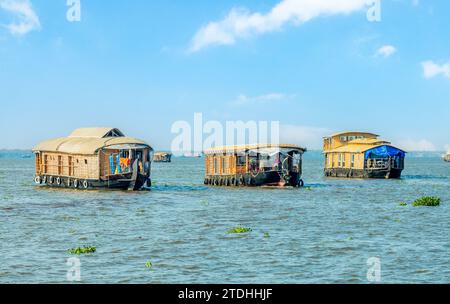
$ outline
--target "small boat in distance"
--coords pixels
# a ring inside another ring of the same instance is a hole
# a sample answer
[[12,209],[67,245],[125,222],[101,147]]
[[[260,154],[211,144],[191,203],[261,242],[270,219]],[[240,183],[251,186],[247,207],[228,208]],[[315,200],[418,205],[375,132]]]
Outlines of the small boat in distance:
[[153,161],[156,162],[162,162],[169,163],[171,162],[172,154],[167,152],[157,152],[154,154]]
[[153,158],[153,149],[143,141],[125,136],[121,131],[115,128],[83,128],[73,131],[71,136],[44,141],[33,148],[35,155],[36,170],[35,183],[55,187],[80,189],[109,188],[136,190],[143,188],[145,184],[150,187],[151,162]]
[[300,187],[304,185],[302,178],[302,157],[307,149],[292,145],[255,144],[255,145],[230,146],[213,148],[205,151],[205,163],[206,171],[204,184],[208,185],[221,186],[268,186],[283,187],[287,186]]
[[444,155],[444,159],[446,162],[450,162],[450,147],[447,151],[447,153],[448,154]]
[[325,176],[330,177],[363,178],[400,178],[404,167],[404,161],[406,152],[393,146],[388,141],[380,140],[378,135],[372,133],[362,132],[340,132],[324,138],[325,170],[324,168]]

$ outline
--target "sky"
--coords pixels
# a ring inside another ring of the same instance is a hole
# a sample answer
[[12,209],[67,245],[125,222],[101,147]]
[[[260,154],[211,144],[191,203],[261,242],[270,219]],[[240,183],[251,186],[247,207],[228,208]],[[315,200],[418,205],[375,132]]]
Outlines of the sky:
[[114,1],[80,0],[80,11],[75,0],[0,0],[0,126],[3,130],[0,149],[29,149],[42,140],[65,136],[78,127],[105,126],[117,127],[127,135],[144,139],[160,150],[168,149],[176,135],[170,132],[175,121],[193,122],[194,113],[202,113],[204,121],[279,121],[282,141],[320,150],[323,136],[341,130],[359,130],[373,132],[409,151],[442,151],[450,147],[450,0],[382,0],[380,7],[362,0],[234,0],[230,1],[182,0],[149,0]]

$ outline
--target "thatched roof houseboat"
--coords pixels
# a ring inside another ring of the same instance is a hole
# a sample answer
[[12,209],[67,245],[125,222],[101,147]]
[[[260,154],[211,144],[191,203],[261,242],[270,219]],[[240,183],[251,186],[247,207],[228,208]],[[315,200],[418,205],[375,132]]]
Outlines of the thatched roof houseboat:
[[35,180],[36,184],[44,184],[49,186],[81,189],[104,188],[114,188],[134,190],[140,189],[146,184],[150,186],[151,163],[153,156],[153,148],[143,141],[125,136],[121,131],[115,128],[81,128],[74,131],[67,137],[58,138],[42,142],[33,148],[36,159],[36,175]]
[[167,152],[158,152],[154,154],[153,161],[156,162],[161,162],[170,163],[172,158],[172,154]]
[[293,145],[282,145],[259,144],[255,145],[230,146],[213,148],[205,151],[205,161],[206,169],[205,184],[219,186],[269,186],[282,187],[289,186],[298,187],[303,186],[303,182],[301,178],[302,172],[302,156],[306,149]]

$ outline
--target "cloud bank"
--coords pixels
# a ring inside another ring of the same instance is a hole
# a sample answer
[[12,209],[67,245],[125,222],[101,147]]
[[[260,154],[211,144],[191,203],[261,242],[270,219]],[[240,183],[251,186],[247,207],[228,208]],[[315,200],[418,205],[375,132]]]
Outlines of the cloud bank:
[[423,72],[424,70],[424,76],[426,79],[430,79],[437,76],[441,75],[445,77],[450,77],[450,63],[448,63],[440,65],[430,60],[422,62]]
[[265,14],[258,12],[252,13],[245,9],[241,8],[233,8],[225,18],[219,21],[211,22],[197,31],[191,42],[190,51],[195,52],[212,45],[232,45],[239,39],[281,30],[283,26],[290,23],[297,26],[321,16],[329,16],[343,14],[349,14],[362,9],[365,5],[365,0],[283,0],[276,5],[269,12]]
[[377,50],[377,56],[380,56],[385,58],[389,57],[393,55],[397,52],[397,50],[394,46],[390,45],[385,45],[383,46]]
[[40,29],[40,22],[38,17],[34,10],[33,10],[31,2],[28,0],[0,0],[0,9],[2,9],[13,15],[15,17],[15,21],[9,24],[1,25],[8,29],[11,34],[16,35],[25,35],[31,31]]
[[426,152],[437,151],[436,147],[433,143],[429,141],[424,139],[418,140],[408,139],[404,139],[406,140],[401,140],[398,142],[398,146],[403,149],[407,151],[415,151]]

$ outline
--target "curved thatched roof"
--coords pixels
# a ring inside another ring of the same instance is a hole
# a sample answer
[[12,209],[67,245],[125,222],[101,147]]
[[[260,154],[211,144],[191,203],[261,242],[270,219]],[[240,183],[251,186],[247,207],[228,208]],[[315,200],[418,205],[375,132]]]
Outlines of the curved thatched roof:
[[33,152],[54,152],[74,154],[92,155],[97,153],[100,149],[112,146],[123,145],[135,146],[142,145],[151,148],[147,143],[141,140],[124,136],[120,130],[113,128],[84,128],[73,131],[71,135],[67,137],[52,139],[40,143],[33,148]]
[[307,149],[296,145],[286,144],[251,144],[249,145],[243,145],[231,146],[217,147],[206,150],[204,153],[208,155],[212,154],[229,153],[234,153],[243,152],[247,150],[260,149],[271,148],[288,149],[299,150],[305,152],[306,150]]

